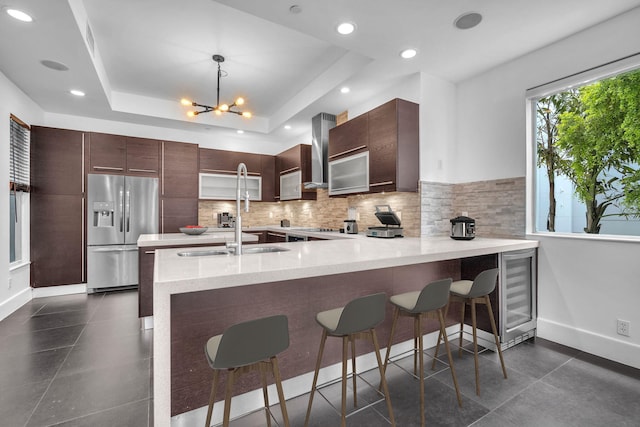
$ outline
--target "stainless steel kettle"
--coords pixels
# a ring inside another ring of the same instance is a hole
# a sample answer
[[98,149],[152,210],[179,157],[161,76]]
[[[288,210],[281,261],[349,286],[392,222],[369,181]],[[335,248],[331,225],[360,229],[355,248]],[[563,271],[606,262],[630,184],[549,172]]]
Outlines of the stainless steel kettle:
[[450,237],[457,240],[472,240],[475,236],[475,220],[471,218],[464,216],[459,216],[450,220],[451,224],[451,232]]

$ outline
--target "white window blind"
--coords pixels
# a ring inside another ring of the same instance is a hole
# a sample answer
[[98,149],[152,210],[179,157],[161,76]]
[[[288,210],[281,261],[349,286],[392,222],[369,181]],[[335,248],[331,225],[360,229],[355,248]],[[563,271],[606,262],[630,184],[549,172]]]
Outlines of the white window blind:
[[10,121],[10,163],[9,174],[10,188],[15,191],[29,191],[30,183],[30,127],[16,117],[11,114]]

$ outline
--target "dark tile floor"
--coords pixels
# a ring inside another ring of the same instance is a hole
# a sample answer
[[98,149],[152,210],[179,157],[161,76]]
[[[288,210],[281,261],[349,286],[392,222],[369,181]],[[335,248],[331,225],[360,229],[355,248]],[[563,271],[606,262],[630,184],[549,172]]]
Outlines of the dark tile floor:
[[[0,426],[21,426],[111,426],[152,427],[152,331],[142,331],[137,317],[137,293],[130,292],[41,298],[32,301],[0,323]],[[640,426],[640,371],[538,338],[504,351],[509,379],[503,380],[496,353],[484,352],[480,360],[482,396],[475,395],[473,356],[467,353],[454,361],[463,397],[462,409],[457,406],[449,369],[441,361],[425,381],[427,426],[444,426],[512,427],[519,426]],[[417,380],[410,375],[413,360],[409,357],[389,366],[387,375],[397,426],[420,426]],[[311,426],[331,427],[339,425],[339,415],[331,405],[340,406],[340,385],[333,384],[314,397]],[[347,422],[349,426],[389,426],[386,404],[382,401],[364,410],[352,411]],[[286,401],[292,427],[303,426],[308,400],[308,394]],[[366,384],[378,384],[377,370],[361,374],[358,385],[360,402],[373,401],[376,391]],[[259,411],[231,422],[236,427],[265,426],[264,412]],[[274,408],[277,424],[282,425],[278,410]],[[204,420],[199,420],[193,425],[200,426]]]

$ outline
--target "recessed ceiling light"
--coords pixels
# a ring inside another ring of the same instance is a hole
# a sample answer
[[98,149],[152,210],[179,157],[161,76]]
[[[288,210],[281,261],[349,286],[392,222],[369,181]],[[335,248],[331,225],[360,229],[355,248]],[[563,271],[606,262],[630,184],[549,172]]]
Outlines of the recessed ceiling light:
[[412,48],[409,48],[404,50],[400,53],[401,58],[408,59],[415,57],[417,54],[417,50]]
[[289,130],[292,128],[291,125],[286,125],[285,124],[284,129]]
[[15,19],[19,20],[23,22],[32,22],[33,18],[29,15],[26,13],[22,11],[17,9],[7,8],[6,13]]
[[337,32],[343,35],[348,35],[354,32],[356,27],[354,26],[356,25],[350,22],[345,22],[340,24],[339,24],[337,28]]
[[235,131],[237,132],[235,133],[239,134],[243,134],[244,132],[244,130],[239,129]]
[[298,14],[302,12],[302,7],[296,4],[297,5],[293,5],[289,8],[289,12],[292,14]]
[[39,62],[44,66],[53,70],[60,71],[66,71],[70,69],[64,64],[56,61],[50,60],[43,60]]
[[345,86],[340,89],[340,91],[342,94],[346,94],[350,92],[350,88]]
[[463,30],[472,28],[478,25],[482,20],[482,15],[478,13],[473,12],[469,12],[460,16],[454,20],[454,24],[456,28]]
[[71,91],[69,92],[75,96],[81,97],[85,96],[85,93],[82,91],[74,89],[70,90]]

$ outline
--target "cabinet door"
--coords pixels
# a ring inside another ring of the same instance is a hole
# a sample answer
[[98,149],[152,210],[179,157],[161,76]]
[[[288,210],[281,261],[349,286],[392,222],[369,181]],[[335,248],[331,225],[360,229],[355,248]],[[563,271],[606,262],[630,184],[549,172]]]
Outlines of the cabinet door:
[[126,140],[126,169],[128,175],[132,175],[157,177],[159,172],[159,154],[160,146],[159,141],[151,139],[137,138],[128,138]]
[[302,198],[302,191],[301,171],[297,170],[280,176],[280,200],[284,201],[287,200],[296,200]]
[[30,245],[31,267],[31,287],[40,287],[83,283],[85,279],[84,268],[85,255],[84,228],[84,198],[80,195],[54,195],[31,193],[31,218]]
[[274,201],[276,194],[275,169],[275,156],[267,155],[261,155],[261,165],[262,187],[262,201]]
[[328,187],[328,192],[329,196],[336,195],[369,192],[369,152],[364,152],[329,162]]
[[277,243],[286,242],[286,235],[287,234],[268,231],[266,233],[266,237],[267,243]]
[[300,145],[298,145],[282,152],[277,156],[279,160],[279,174],[286,174],[301,169],[301,162]]
[[95,173],[124,174],[126,165],[126,137],[122,136],[98,133],[91,132],[90,135],[90,144],[89,148],[90,158],[90,172]]
[[238,165],[244,162],[250,175],[259,175],[261,171],[261,155],[251,153],[199,148],[200,167],[200,171],[207,173],[223,173],[236,174]]
[[76,131],[33,126],[31,136],[31,155],[30,159],[31,165],[31,180],[32,194],[82,195],[84,191],[84,179],[85,165],[83,155],[84,140],[83,133]]
[[[236,175],[220,174],[199,173],[199,199],[226,200],[235,200],[237,195],[237,179]],[[261,193],[262,177],[251,175],[247,177],[246,184],[247,190],[251,201],[261,201]],[[240,180],[241,189],[241,194],[244,198],[244,178]]]
[[370,192],[394,191],[396,186],[398,134],[397,108],[396,99],[374,109],[369,112],[369,142],[370,164]]
[[179,232],[179,228],[188,225],[196,225],[198,222],[198,198],[168,198],[166,197],[161,199],[161,233],[175,233]]
[[[163,141],[161,155],[161,195],[165,197],[190,198],[197,199],[198,195],[198,146],[194,144]],[[197,209],[195,214],[197,218]]]
[[153,275],[155,255],[155,247],[140,247],[138,251],[139,266],[138,269],[138,291],[139,317],[144,317],[153,315]]
[[363,114],[329,130],[329,143],[328,152],[329,160],[337,159],[343,156],[350,155],[367,149],[368,145],[369,131],[369,118],[367,114]]

